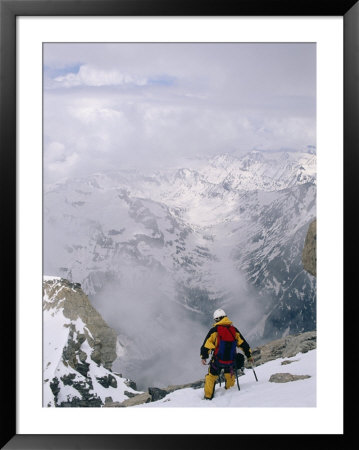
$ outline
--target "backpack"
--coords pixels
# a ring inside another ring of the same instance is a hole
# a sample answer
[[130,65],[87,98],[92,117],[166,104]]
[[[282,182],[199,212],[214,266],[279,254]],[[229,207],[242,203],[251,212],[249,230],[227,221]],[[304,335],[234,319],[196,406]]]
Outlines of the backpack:
[[224,367],[232,367],[235,365],[236,353],[236,349],[237,343],[235,338],[236,330],[234,326],[229,326],[217,325],[217,338],[216,347],[214,351],[214,357],[216,366],[223,368]]

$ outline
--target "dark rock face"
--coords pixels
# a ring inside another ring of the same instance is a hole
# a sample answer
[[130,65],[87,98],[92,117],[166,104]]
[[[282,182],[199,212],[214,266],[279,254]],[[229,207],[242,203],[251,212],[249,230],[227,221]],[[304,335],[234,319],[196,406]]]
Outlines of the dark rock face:
[[168,390],[157,388],[150,387],[149,389],[148,387],[148,391],[152,398],[151,402],[152,401],[156,401],[159,400],[163,398],[169,393]]
[[88,383],[79,381],[74,381],[76,374],[69,374],[69,375],[61,377],[62,384],[71,386],[78,391],[79,397],[75,396],[65,402],[61,401],[58,401],[58,395],[60,392],[60,381],[56,376],[50,383],[50,387],[54,395],[54,400],[57,407],[100,407],[104,404],[101,399],[89,391],[91,387],[90,379]]
[[103,404],[102,400],[98,397],[87,397],[89,398],[84,397],[80,398],[74,397],[70,401],[66,402],[62,402],[57,406],[62,407],[101,407]]
[[137,390],[137,387],[136,382],[135,382],[132,380],[126,380],[125,383],[127,386],[134,390]]
[[302,261],[304,269],[309,273],[314,276],[316,276],[316,266],[317,262],[316,251],[316,242],[317,238],[316,231],[316,218],[310,224],[308,229],[302,254]]
[[97,381],[104,387],[107,388],[111,386],[112,387],[117,388],[117,382],[115,377],[109,374],[109,375],[102,377],[96,377]]
[[55,283],[48,281],[44,283],[44,292],[51,301],[44,301],[43,310],[62,307],[64,316],[71,320],[76,320],[79,318],[86,324],[89,331],[84,334],[75,332],[74,326],[70,326],[70,338],[67,346],[64,350],[64,357],[70,361],[79,350],[83,342],[87,339],[92,349],[91,359],[109,369],[116,357],[116,343],[117,337],[115,331],[108,326],[98,312],[91,304],[87,296],[82,290],[79,283],[72,283],[65,279],[61,279],[61,288]]
[[60,391],[59,385],[59,381],[57,377],[55,377],[50,383],[50,387],[53,393],[55,402],[56,404],[57,402],[58,395]]

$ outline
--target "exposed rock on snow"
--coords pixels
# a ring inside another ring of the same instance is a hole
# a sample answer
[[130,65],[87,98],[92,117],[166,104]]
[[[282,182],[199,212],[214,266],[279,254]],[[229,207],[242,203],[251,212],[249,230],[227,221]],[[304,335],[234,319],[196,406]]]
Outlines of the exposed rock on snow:
[[[295,335],[289,335],[284,338],[273,341],[257,348],[253,349],[253,357],[256,365],[262,364],[266,362],[280,358],[289,358],[294,356],[299,353],[305,353],[316,348],[316,330]],[[251,367],[247,360],[245,363],[245,367]]]
[[111,365],[117,356],[116,349],[118,344],[116,334],[105,322],[100,315],[93,307],[79,285],[57,277],[45,277],[43,283],[43,311],[44,331],[43,340],[44,344],[43,405],[50,407],[102,407],[107,397],[112,397],[116,401],[124,401],[140,393],[136,388],[135,383],[112,372]]
[[282,361],[281,364],[282,365],[287,365],[297,361],[299,360],[284,360],[286,361]]
[[270,376],[269,382],[281,383],[285,383],[300,380],[307,379],[305,378],[310,378],[310,375],[293,375],[289,373],[277,373]]
[[112,398],[107,398],[105,402],[104,407],[127,407],[134,406],[147,403],[151,401],[152,399],[151,395],[148,393],[141,393],[143,394],[138,394],[132,397],[132,396],[126,400],[122,402],[114,402],[113,403]]
[[204,380],[199,380],[195,382],[178,385],[169,386],[165,388],[161,388],[152,387],[148,388],[148,392],[151,394],[152,400],[152,401],[156,401],[163,398],[168,394],[175,391],[180,389],[191,388],[196,389],[203,388],[204,384]]
[[[91,304],[88,298],[82,290],[80,284],[76,283],[71,283],[67,280],[63,279],[59,279],[45,281],[43,289],[44,293],[43,310],[52,313],[56,310],[62,309],[63,316],[70,320],[68,345],[64,351],[65,356],[72,366],[76,366],[75,353],[79,351],[82,343],[87,340],[92,350],[91,355],[91,359],[95,362],[102,365],[107,368],[110,368],[112,363],[116,358],[116,345],[117,337],[115,331],[108,326],[100,315]],[[76,328],[74,323],[79,319],[84,323],[83,333],[76,333]],[[74,339],[75,334],[77,334],[76,342]]]
[[317,261],[316,254],[316,241],[317,237],[316,232],[316,219],[310,223],[308,231],[306,236],[305,243],[302,255],[302,262],[304,267],[306,271],[308,271],[311,275],[316,276],[316,265]]

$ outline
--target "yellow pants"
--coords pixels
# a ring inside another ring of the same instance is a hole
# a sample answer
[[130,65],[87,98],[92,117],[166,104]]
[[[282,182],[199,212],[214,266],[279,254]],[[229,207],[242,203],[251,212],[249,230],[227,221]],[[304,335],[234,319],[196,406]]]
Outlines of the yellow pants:
[[[206,398],[213,398],[215,387],[216,380],[218,379],[218,375],[214,375],[209,372],[205,377],[204,394]],[[224,373],[225,381],[225,388],[228,389],[234,386],[235,382],[235,377],[233,373],[232,375],[229,373]]]

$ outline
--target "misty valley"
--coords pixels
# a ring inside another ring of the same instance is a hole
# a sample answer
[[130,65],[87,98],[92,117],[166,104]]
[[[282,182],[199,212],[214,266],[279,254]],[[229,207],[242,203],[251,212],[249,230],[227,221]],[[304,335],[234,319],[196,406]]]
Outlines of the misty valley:
[[213,311],[219,307],[224,309],[252,347],[289,335],[316,330],[316,278],[303,269],[302,252],[309,225],[316,216],[316,153],[312,146],[299,151],[252,151],[243,156],[228,153],[209,158],[193,158],[181,167],[162,167],[152,171],[122,170],[103,171],[83,178],[70,178],[44,187],[44,274],[63,278],[72,283],[79,283],[93,306],[116,333],[117,340],[116,357],[112,367],[115,372],[136,381],[137,389],[144,390],[150,386],[164,387],[173,384],[187,383],[203,377],[204,371],[200,363],[199,349],[212,322]]

